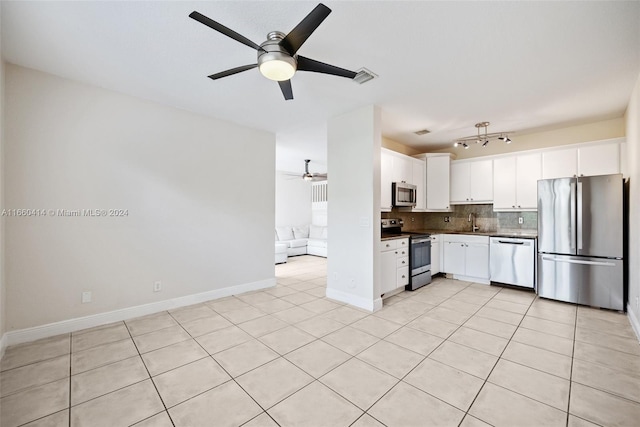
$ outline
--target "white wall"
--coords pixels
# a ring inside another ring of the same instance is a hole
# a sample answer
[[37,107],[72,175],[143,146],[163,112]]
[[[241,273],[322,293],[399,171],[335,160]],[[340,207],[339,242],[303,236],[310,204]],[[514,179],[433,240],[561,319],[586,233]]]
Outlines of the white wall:
[[310,224],[312,219],[311,204],[311,183],[302,179],[301,173],[296,177],[286,174],[285,172],[277,171],[275,185],[275,226],[300,226]]
[[640,339],[640,309],[637,302],[640,297],[640,74],[631,95],[626,114],[627,158],[627,164],[629,175],[630,198],[629,203],[629,255],[626,261],[629,269],[629,298],[628,313],[637,334]]
[[[6,270],[7,331],[15,330],[249,283],[274,281],[273,254],[275,135],[269,134],[8,64],[6,68],[5,149],[6,208],[41,209],[128,209],[127,217],[11,217],[6,220]],[[92,303],[81,304],[81,291],[92,291]],[[163,292],[152,293],[153,281],[162,281]]]
[[328,224],[330,231],[328,235],[327,296],[373,311],[381,305],[379,287],[380,193],[380,150],[381,146],[380,119],[381,115],[378,107],[368,106],[331,119],[328,124],[328,174],[332,182],[341,184],[331,186],[329,194],[328,213]]

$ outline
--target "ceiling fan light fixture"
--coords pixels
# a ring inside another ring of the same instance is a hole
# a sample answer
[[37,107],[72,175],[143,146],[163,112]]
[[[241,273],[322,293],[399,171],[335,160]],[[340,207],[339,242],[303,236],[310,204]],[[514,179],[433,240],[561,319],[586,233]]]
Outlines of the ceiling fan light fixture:
[[312,181],[313,179],[313,175],[309,173],[304,173],[306,174],[303,174],[302,178],[306,181]]
[[292,78],[296,71],[296,63],[294,58],[274,52],[271,52],[262,56],[275,56],[271,59],[267,58],[260,63],[259,69],[262,75],[268,79],[276,81],[285,81]]

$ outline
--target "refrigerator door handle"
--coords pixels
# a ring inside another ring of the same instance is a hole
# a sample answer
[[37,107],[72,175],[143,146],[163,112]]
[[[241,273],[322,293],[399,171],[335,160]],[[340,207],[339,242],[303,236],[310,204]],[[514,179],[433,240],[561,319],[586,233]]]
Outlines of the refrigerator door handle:
[[593,261],[581,260],[569,259],[559,258],[548,256],[542,256],[542,260],[557,262],[561,262],[573,264],[593,265],[596,266],[605,266],[614,267],[616,264],[612,262],[603,262]]
[[569,229],[570,237],[570,248],[575,251],[576,248],[576,214],[575,209],[576,211],[576,183],[574,179],[570,184],[570,231]]
[[576,232],[577,240],[577,249],[582,251],[583,247],[583,236],[582,232],[583,222],[583,205],[582,207],[583,201],[583,183],[578,179],[577,186],[577,199],[576,206],[577,212],[576,216],[577,218],[577,228]]

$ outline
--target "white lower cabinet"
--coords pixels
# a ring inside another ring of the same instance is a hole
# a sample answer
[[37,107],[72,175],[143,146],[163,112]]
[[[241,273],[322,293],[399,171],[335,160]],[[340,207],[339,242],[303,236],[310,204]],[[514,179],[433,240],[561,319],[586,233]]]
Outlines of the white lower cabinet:
[[431,272],[432,276],[441,272],[442,271],[441,264],[441,235],[431,235]]
[[384,240],[381,246],[380,260],[381,266],[381,284],[380,293],[385,296],[400,288],[403,289],[409,282],[409,241],[407,237],[398,239]]
[[466,251],[464,242],[452,241],[445,241],[443,244],[443,271],[446,273],[458,275],[464,275],[465,271],[465,257]]
[[457,234],[453,235],[447,234],[442,237],[443,251],[443,272],[451,274],[457,279],[489,284],[489,236],[484,236]]

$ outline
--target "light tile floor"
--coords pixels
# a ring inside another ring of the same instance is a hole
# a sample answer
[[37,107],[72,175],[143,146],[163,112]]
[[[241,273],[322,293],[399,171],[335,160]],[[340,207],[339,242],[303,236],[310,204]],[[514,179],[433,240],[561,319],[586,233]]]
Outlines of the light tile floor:
[[439,278],[427,287],[388,298],[382,311],[372,314],[323,298],[326,281],[326,259],[302,255],[276,267],[277,287],[240,295],[8,348],[0,366],[0,426],[37,426],[285,426],[519,426],[636,426],[640,424],[640,346],[624,314],[538,299],[529,292]]

